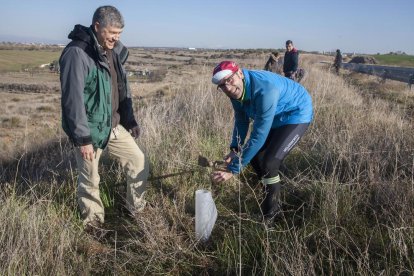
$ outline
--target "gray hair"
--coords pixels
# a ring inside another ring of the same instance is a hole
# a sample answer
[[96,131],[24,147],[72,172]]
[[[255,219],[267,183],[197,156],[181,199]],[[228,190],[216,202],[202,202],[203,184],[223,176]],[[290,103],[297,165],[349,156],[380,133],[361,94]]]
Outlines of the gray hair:
[[97,21],[102,27],[112,26],[110,27],[123,28],[124,28],[124,20],[119,10],[112,6],[102,6],[97,8],[93,16],[92,23],[93,26]]

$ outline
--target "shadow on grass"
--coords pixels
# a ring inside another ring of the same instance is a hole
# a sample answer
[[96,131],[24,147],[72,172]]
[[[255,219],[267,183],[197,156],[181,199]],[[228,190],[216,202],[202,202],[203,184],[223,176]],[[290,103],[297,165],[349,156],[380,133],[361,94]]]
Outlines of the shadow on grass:
[[61,190],[63,193],[69,186],[71,189],[74,179],[74,167],[75,161],[73,157],[70,153],[71,146],[67,140],[51,140],[29,151],[21,151],[13,156],[3,157],[0,160],[1,171],[0,172],[0,179],[1,183],[0,190],[6,193],[12,191],[18,195],[34,195],[30,198],[44,198],[48,195],[53,194],[53,191]]

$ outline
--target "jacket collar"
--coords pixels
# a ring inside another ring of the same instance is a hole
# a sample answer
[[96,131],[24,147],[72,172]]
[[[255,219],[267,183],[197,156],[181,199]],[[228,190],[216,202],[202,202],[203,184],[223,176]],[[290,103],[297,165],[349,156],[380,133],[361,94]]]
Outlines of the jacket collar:
[[288,51],[285,52],[290,54],[292,53],[296,53],[299,51],[295,48],[293,48],[290,52]]
[[241,102],[243,103],[244,102],[250,101],[251,97],[251,79],[249,71],[245,69],[242,69],[242,70],[244,77],[244,88],[243,95],[240,101]]

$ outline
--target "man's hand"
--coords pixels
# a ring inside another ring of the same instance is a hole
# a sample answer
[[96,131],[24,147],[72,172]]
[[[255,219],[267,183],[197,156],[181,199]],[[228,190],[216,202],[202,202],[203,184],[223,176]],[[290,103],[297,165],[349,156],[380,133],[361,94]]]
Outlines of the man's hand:
[[139,137],[141,131],[140,130],[139,126],[134,126],[136,127],[131,128],[130,131],[131,134],[135,139]]
[[223,159],[226,164],[230,164],[233,158],[235,158],[237,155],[237,153],[233,151],[232,151],[225,156],[224,157]]
[[233,174],[231,172],[227,171],[214,171],[211,175],[212,181],[216,183],[224,182],[233,177]]
[[95,156],[94,148],[93,148],[92,144],[87,145],[81,146],[79,148],[83,159],[93,161],[93,160]]

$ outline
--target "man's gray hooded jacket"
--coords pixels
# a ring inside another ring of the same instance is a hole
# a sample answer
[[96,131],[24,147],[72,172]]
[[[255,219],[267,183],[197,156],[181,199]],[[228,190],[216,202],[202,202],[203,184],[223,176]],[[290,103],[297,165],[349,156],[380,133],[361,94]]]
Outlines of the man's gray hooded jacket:
[[[75,146],[92,144],[96,148],[103,148],[106,146],[112,127],[111,88],[111,81],[110,72],[107,61],[102,48],[98,43],[92,27],[87,27],[77,24],[67,38],[73,39],[62,52],[59,62],[61,71],[60,76],[62,95],[61,103],[62,105],[62,127]],[[129,87],[125,71],[122,65],[125,63],[129,54],[127,48],[118,41],[113,50],[114,57],[114,63],[117,73],[119,96],[119,104],[120,124],[128,130],[137,126],[132,106],[132,101]]]

